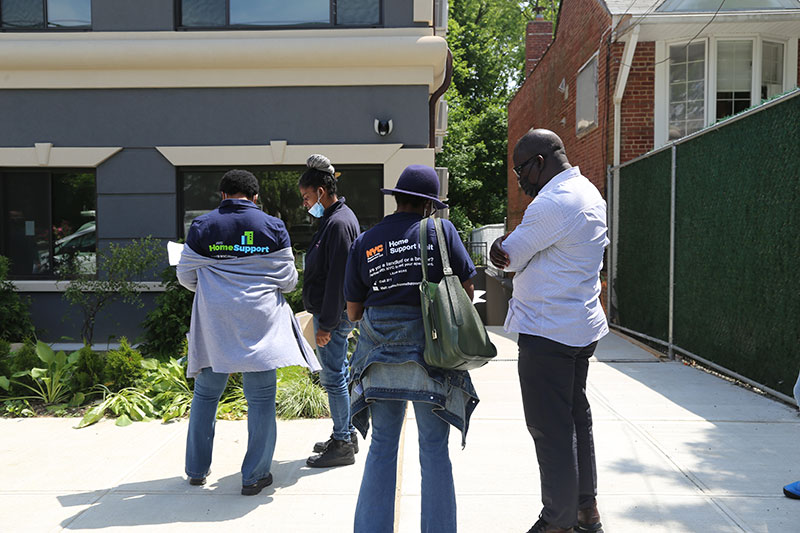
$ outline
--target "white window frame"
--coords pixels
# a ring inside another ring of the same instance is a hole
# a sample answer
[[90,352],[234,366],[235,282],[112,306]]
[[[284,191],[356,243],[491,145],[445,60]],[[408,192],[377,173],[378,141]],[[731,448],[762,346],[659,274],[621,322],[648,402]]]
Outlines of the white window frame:
[[[742,41],[749,40],[753,41],[753,54],[751,88],[751,106],[760,104],[762,65],[762,47],[764,41],[782,44],[784,48],[783,67],[783,91],[787,91],[796,86],[798,49],[796,38],[786,38],[768,34],[721,34],[711,37],[693,40],[692,43],[705,42],[705,74],[706,78],[705,91],[705,127],[717,122],[716,114],[717,42],[736,40]],[[687,43],[687,39],[656,42],[656,58],[654,99],[655,105],[654,128],[654,146],[657,148],[669,142],[669,47]]]
[[[575,80],[575,127],[576,135],[580,137],[591,131],[597,127],[599,122],[599,51],[597,51],[578,69]],[[593,61],[595,62],[594,99],[594,119],[592,123],[582,128],[579,128],[578,104],[580,92],[578,81],[580,75]]]

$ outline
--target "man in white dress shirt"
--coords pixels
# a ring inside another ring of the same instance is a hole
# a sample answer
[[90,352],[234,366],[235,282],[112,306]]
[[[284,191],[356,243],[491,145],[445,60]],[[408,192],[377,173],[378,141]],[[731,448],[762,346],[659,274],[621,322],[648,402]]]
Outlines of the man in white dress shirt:
[[599,275],[607,243],[606,204],[596,187],[569,163],[561,139],[550,130],[532,129],[518,141],[513,152],[514,171],[524,192],[533,199],[526,209],[521,223],[509,234],[496,240],[491,247],[490,258],[494,265],[515,274],[505,329],[519,334],[519,373],[526,423],[535,443],[537,458],[540,467],[543,510],[530,532],[602,532],[596,501],[596,472],[590,408],[585,391],[589,361],[600,338],[608,333],[606,318],[599,300],[600,286]]

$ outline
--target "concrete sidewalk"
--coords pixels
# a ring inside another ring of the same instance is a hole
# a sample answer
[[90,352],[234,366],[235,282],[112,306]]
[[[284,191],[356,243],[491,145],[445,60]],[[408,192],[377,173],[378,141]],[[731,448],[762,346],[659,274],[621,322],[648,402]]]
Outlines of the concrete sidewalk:
[[[196,531],[351,532],[353,514],[368,444],[363,442],[356,465],[320,471],[303,466],[313,444],[330,433],[329,420],[281,421],[273,471],[276,483],[255,497],[241,497],[239,468],[246,444],[246,422],[218,422],[212,473],[205,487],[189,487],[182,470],[187,421],[168,424],[140,423],[120,428],[107,420],[83,430],[72,429],[77,419],[0,419],[0,532],[83,530]],[[588,391],[593,408],[601,511],[606,533],[653,532],[800,532],[800,502],[783,497],[781,486],[800,479],[800,418],[794,409],[677,362],[661,362],[649,352],[613,334],[603,340],[590,367]],[[541,508],[538,473],[533,444],[524,423],[517,377],[515,338],[491,328],[501,353],[496,361],[472,373],[481,401],[473,417],[466,448],[461,451],[458,432],[452,432],[450,448],[458,500],[460,532],[524,532],[533,524]],[[410,409],[401,450],[397,532],[419,532],[420,482],[416,429]]]

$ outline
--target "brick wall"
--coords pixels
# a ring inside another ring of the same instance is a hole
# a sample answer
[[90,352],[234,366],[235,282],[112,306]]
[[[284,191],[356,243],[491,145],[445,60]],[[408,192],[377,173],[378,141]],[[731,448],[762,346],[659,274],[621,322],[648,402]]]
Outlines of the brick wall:
[[[557,133],[564,141],[570,163],[581,167],[582,173],[604,193],[606,176],[605,167],[611,160],[606,152],[607,140],[608,113],[613,113],[613,107],[606,107],[608,90],[613,91],[613,77],[607,89],[606,82],[608,49],[607,38],[612,18],[598,0],[562,0],[560,17],[554,41],[509,105],[508,182],[509,187],[508,210],[508,225],[510,230],[518,224],[530,199],[519,189],[513,170],[512,153],[517,140],[532,127],[548,128]],[[575,99],[576,79],[578,71],[594,53],[598,51],[598,126],[578,136],[575,130]],[[567,99],[558,88],[563,78],[567,86]]]
[[[655,107],[654,98],[655,76],[655,42],[638,42],[631,66],[621,106],[621,144],[620,163],[626,162],[653,149],[654,145],[654,117]],[[617,73],[619,69],[624,44],[620,43],[614,45],[613,55],[615,59],[612,63],[612,85],[616,85]],[[610,133],[613,137],[613,95],[612,95],[610,119],[611,128]]]
[[537,15],[536,20],[528,22],[526,30],[526,56],[525,73],[527,77],[533,69],[534,69],[550,44],[553,39],[553,25],[550,21],[545,21],[541,15]]

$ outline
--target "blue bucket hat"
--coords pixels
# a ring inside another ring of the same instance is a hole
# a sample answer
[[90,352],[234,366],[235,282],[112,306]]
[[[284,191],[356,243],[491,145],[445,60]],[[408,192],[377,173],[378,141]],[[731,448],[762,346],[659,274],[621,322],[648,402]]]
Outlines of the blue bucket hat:
[[437,173],[432,167],[425,165],[410,165],[404,169],[399,178],[395,188],[380,188],[384,194],[401,193],[420,197],[431,200],[437,209],[444,209],[449,207],[438,198],[440,184]]

